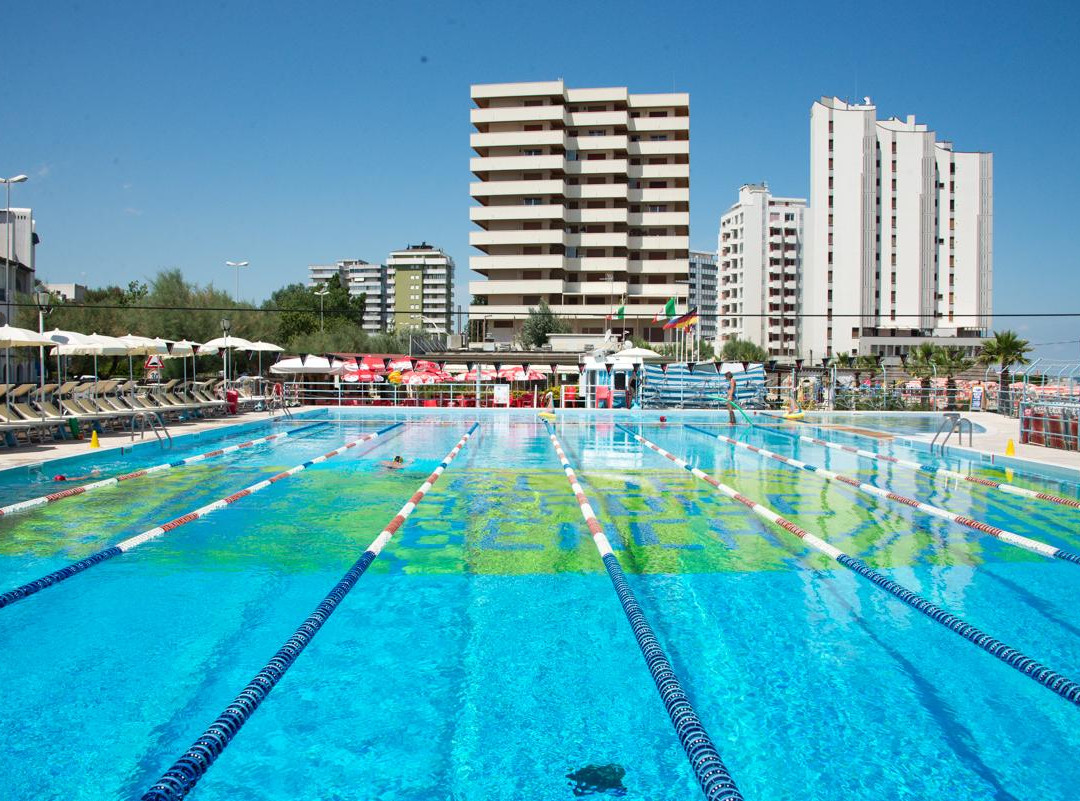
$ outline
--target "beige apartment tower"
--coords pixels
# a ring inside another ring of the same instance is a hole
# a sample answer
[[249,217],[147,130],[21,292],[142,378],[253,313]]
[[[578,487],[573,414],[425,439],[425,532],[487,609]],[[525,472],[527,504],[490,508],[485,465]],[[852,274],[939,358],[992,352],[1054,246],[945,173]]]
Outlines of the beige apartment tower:
[[[624,330],[656,343],[665,340],[661,325],[651,321],[669,298],[677,298],[679,310],[685,312],[689,289],[689,94],[630,94],[626,88],[567,89],[561,81],[474,85],[470,167],[477,180],[470,185],[470,220],[480,229],[470,232],[470,244],[482,253],[470,259],[470,267],[485,278],[470,283],[470,316],[491,340],[512,343],[530,309],[544,300],[578,332],[601,334],[607,329]],[[624,320],[604,320],[624,305]]]

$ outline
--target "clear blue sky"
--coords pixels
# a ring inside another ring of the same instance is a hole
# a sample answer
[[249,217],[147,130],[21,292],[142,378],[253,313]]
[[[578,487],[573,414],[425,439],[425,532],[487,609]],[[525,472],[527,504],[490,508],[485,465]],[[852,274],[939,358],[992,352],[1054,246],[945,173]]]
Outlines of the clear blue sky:
[[[1080,311],[1080,251],[1074,237],[1080,217],[1077,81],[1080,22],[1069,3],[940,3],[636,3],[300,3],[295,2],[10,3],[2,14],[6,44],[0,174],[29,173],[31,182],[16,187],[14,205],[32,205],[42,239],[37,266],[43,279],[101,284],[148,278],[162,267],[178,266],[191,278],[232,289],[224,260],[250,259],[240,295],[258,301],[279,285],[304,278],[306,264],[352,257],[383,261],[391,249],[424,240],[443,246],[458,260],[460,287],[468,280],[469,84],[563,78],[572,86],[628,85],[632,91],[688,91],[692,99],[692,246],[714,250],[719,216],[734,200],[740,183],[766,180],[777,193],[805,196],[808,190],[808,119],[810,103],[821,94],[873,98],[883,114],[915,114],[962,150],[989,150],[995,153],[995,312]],[[1080,318],[1057,320],[999,320],[1037,343],[1080,339]],[[1080,358],[1080,344],[1040,348],[1048,356]]]

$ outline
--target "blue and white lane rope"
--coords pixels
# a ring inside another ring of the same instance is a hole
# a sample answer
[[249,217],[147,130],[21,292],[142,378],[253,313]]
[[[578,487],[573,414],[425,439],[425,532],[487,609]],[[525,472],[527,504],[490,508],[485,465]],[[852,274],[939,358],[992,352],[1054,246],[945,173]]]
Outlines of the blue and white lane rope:
[[465,446],[480,424],[476,421],[420,487],[398,512],[312,613],[210,726],[142,797],[142,801],[178,801],[185,798],[260,705],[315,635],[442,474]]
[[1080,510],[1080,501],[1015,485],[1005,482],[999,482],[980,477],[968,475],[941,466],[927,465],[885,454],[881,454],[813,437],[778,430],[774,428],[768,428],[770,432],[830,449],[854,454],[867,459],[891,464],[932,475],[938,475],[971,483],[1025,498],[1041,500]]
[[277,442],[317,426],[327,425],[329,421],[322,421],[288,431],[277,433],[241,443],[191,456],[174,462],[160,464],[45,495],[0,507],[0,516],[8,515],[109,486],[114,486],[122,482],[177,467],[198,462],[210,458],[253,447],[268,442]]
[[1011,532],[997,527],[906,496],[901,495],[825,468],[789,457],[700,428],[687,423],[686,428],[786,465],[813,473],[828,481],[837,481],[849,486],[860,492],[906,506],[991,536],[1001,541],[1048,558],[1054,558],[1080,565],[1080,554],[1056,547],[1048,543]]
[[718,751],[700,720],[630,587],[598,520],[549,422],[544,421],[550,438],[608,574],[611,580],[657,689],[702,790],[709,801],[724,799],[739,800],[743,798],[726,768]]
[[782,517],[770,509],[746,497],[623,425],[615,425],[645,446],[675,463],[729,497],[746,506],[758,516],[798,537],[815,550],[827,556],[898,598],[906,604],[976,645],[1010,666],[1039,683],[1073,704],[1080,706],[1080,685],[1031,658],[999,641],[883,575],[860,560],[852,557]]
[[233,494],[127,539],[29,583],[0,594],[0,609],[63,581],[113,557],[118,556],[187,523],[227,506],[242,498],[260,491],[283,479],[300,472],[311,466],[325,461],[363,443],[373,440],[404,424],[397,423],[347,442],[338,448],[250,486]]

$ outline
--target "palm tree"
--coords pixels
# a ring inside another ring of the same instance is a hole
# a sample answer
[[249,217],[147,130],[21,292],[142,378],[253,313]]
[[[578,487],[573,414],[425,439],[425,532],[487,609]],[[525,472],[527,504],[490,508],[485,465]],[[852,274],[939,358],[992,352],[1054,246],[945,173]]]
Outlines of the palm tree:
[[934,364],[946,375],[946,410],[956,410],[956,396],[954,376],[967,370],[975,365],[975,360],[969,357],[962,348],[953,346],[938,348]]
[[993,338],[984,342],[977,363],[984,365],[998,364],[1000,370],[999,385],[998,412],[1005,414],[1010,410],[1009,394],[1010,368],[1014,365],[1026,365],[1031,362],[1026,356],[1032,349],[1028,341],[1019,338],[1011,329],[994,333]]
[[852,367],[853,357],[847,353],[840,353],[833,356],[830,361],[830,366],[844,369]]
[[905,366],[910,373],[920,379],[924,401],[929,403],[931,379],[935,373],[935,369],[938,347],[930,342],[922,342],[908,352]]

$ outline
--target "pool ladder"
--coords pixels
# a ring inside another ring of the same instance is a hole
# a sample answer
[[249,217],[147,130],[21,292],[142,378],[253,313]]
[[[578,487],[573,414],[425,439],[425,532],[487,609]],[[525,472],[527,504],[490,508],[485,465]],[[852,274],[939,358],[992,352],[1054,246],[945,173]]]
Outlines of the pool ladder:
[[279,409],[289,420],[293,418],[291,411],[285,402],[284,395],[272,395],[266,406],[267,411],[272,418]]
[[946,444],[954,432],[957,432],[958,441],[962,446],[962,435],[966,423],[969,439],[968,447],[972,447],[973,423],[968,419],[963,417],[957,412],[946,413],[931,443],[931,453],[935,453],[935,446],[939,437],[944,433],[944,437],[940,444],[938,453],[944,456]]
[[138,411],[131,417],[131,440],[134,441],[137,420],[139,424],[140,439],[144,439],[148,427],[154,434],[163,450],[166,446],[166,440],[170,449],[173,443],[170,433],[158,415],[148,411]]

